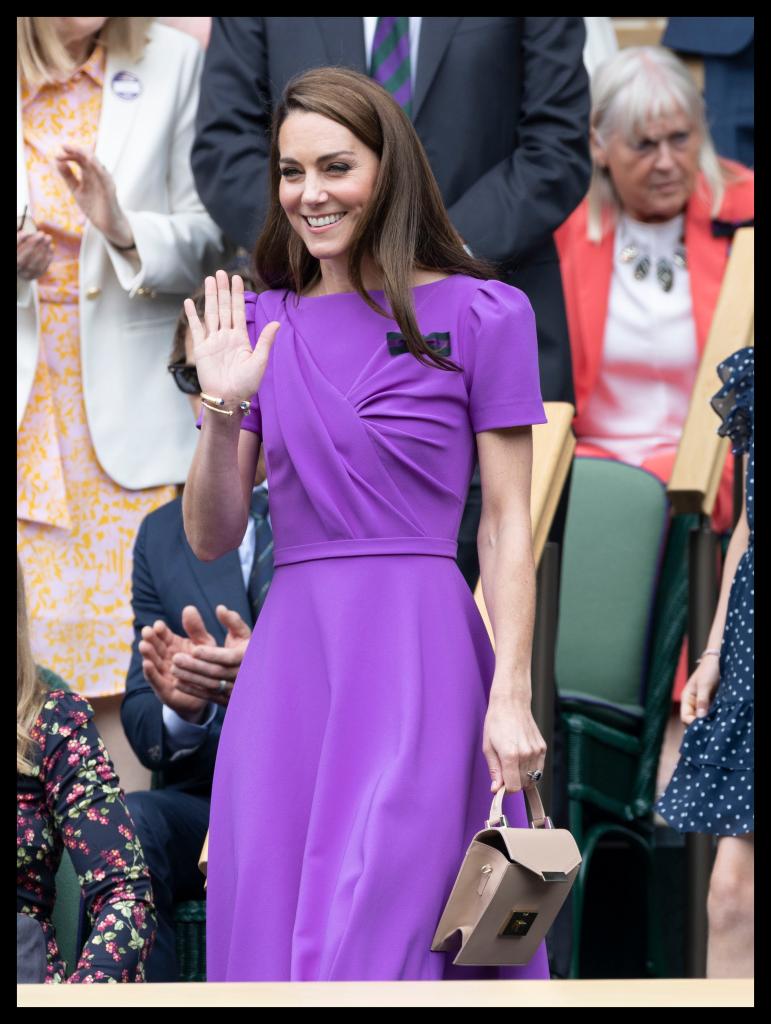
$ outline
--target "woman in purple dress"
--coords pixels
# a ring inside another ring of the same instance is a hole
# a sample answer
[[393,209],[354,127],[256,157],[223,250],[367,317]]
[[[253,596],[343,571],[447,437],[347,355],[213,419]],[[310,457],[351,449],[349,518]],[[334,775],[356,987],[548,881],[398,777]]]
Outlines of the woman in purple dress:
[[[275,545],[275,573],[236,683],[222,731],[213,786],[210,825],[207,924],[209,981],[549,978],[544,946],[524,968],[454,968],[451,954],[429,951],[433,935],[468,844],[485,820],[493,792],[506,785],[510,823],[527,826],[522,789],[544,765],[546,747],[531,714],[530,666],[534,601],[534,572],[529,511],[533,423],[543,423],[533,312],[523,293],[489,278],[490,269],[467,254],[445,211],[425,154],[407,117],[382,87],[354,71],[326,68],[306,73],[288,85],[273,121],[271,210],[256,249],[256,268],[269,290],[244,295],[240,278],[207,278],[204,325],[186,302],[205,405],[199,444],[183,497],[186,533],[197,556],[210,560],[237,546],[244,533],[257,456],[264,444]],[[475,603],[455,563],[457,533],[477,446],[485,504],[478,538],[482,583],[496,638],[495,657]]]

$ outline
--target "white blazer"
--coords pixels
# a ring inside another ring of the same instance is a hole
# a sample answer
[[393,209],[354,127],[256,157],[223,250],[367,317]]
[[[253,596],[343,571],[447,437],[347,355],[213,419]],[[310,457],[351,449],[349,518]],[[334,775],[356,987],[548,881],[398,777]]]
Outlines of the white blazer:
[[[221,258],[222,236],[197,196],[189,163],[203,54],[197,41],[178,31],[153,22],[149,42],[141,59],[135,63],[108,55],[95,154],[113,176],[121,206],[131,224],[140,263],[140,271],[87,220],[79,260],[81,366],[86,415],[96,455],[105,472],[122,487],[133,489],[184,482],[198,437],[189,404],[166,369],[175,324],[184,297],[192,293]],[[21,423],[32,387],[39,350],[37,285],[17,279],[17,430]],[[19,89],[17,131],[17,213],[20,217],[28,198]],[[134,98],[126,98],[126,81],[136,89],[137,80],[142,91]],[[118,79],[118,96],[113,85],[119,71],[134,77]]]

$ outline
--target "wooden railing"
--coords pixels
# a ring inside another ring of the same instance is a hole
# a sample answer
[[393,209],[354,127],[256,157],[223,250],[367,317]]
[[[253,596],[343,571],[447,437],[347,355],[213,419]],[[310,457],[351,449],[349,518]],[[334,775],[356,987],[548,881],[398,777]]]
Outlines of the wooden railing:
[[689,408],[667,492],[675,513],[698,513],[711,516],[728,449],[728,439],[720,438],[716,432],[718,421],[709,400],[722,385],[716,371],[717,365],[738,349],[754,343],[754,228],[743,228],[736,233],[706,345],[692,392]]

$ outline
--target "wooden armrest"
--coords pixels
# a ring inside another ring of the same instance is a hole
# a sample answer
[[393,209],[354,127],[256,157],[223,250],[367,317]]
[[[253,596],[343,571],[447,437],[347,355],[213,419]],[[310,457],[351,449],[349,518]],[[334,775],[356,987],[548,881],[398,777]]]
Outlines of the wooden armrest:
[[208,860],[208,846],[209,834],[207,830],[206,836],[199,859],[198,864],[199,869],[204,876],[207,876]]
[[718,419],[709,401],[721,385],[716,367],[734,352],[753,343],[754,329],[754,228],[743,228],[736,233],[706,345],[692,392],[689,408],[667,492],[675,513],[700,513],[711,516],[729,444],[728,440],[717,435]]
[[[548,423],[533,425],[533,466],[530,509],[531,513],[534,559],[538,566],[572,461],[576,441],[571,428],[575,410],[571,403],[547,402],[545,407]],[[474,597],[492,641],[493,636],[491,626],[484,602],[480,578],[475,590]]]

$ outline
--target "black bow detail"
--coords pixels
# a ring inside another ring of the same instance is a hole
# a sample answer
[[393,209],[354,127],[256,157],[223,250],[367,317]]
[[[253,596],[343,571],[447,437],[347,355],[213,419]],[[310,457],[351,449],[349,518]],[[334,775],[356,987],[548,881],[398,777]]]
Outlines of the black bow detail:
[[724,221],[717,219],[711,220],[711,228],[712,236],[716,238],[727,238],[732,239],[736,231],[745,227],[754,227],[754,217],[743,221]]

